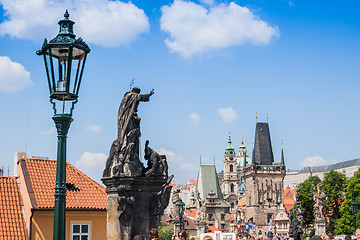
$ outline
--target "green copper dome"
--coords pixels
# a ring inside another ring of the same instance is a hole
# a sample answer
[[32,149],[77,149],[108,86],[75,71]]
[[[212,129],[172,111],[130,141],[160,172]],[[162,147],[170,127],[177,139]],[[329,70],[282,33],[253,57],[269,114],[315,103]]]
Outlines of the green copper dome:
[[229,133],[229,136],[228,145],[225,151],[225,155],[232,155],[234,156],[235,154],[235,150],[233,146],[232,145],[231,137]]
[[247,166],[251,164],[252,160],[249,156],[246,156],[246,165],[245,162],[245,157],[237,157],[237,167],[242,167],[242,168]]

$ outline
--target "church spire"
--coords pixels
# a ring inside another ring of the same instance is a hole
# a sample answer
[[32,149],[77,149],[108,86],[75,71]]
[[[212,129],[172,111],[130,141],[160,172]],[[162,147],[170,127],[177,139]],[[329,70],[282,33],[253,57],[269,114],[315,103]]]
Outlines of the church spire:
[[226,149],[225,150],[225,155],[235,155],[234,146],[233,148],[231,138],[231,134],[229,131],[229,136],[228,145]]

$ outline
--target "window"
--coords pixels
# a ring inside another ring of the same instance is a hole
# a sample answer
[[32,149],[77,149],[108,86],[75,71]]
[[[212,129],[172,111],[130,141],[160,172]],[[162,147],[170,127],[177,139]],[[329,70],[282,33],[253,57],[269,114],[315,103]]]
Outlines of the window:
[[230,172],[233,172],[233,165],[230,165]]
[[225,229],[225,224],[221,224],[221,229]]
[[231,183],[230,187],[231,189],[232,194],[234,191],[234,185],[235,184]]
[[72,240],[89,240],[90,238],[90,229],[89,224],[75,223],[77,224],[72,224]]
[[212,220],[212,218],[213,214],[208,214],[208,220]]
[[[221,214],[221,220],[224,221],[225,219],[225,214]],[[222,227],[222,229],[223,229],[223,228]]]
[[270,223],[271,219],[272,221],[273,215],[274,214],[268,214],[267,217],[267,223]]

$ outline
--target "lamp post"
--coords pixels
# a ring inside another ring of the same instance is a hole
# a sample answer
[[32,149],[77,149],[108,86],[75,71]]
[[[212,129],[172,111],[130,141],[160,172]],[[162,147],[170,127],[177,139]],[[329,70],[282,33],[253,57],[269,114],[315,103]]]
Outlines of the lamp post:
[[350,204],[351,210],[353,215],[354,227],[354,232],[356,232],[356,215],[358,208],[358,204],[355,200],[355,198],[353,195],[352,202]]
[[[43,56],[50,95],[50,101],[53,106],[54,114],[53,119],[56,126],[58,135],[57,158],[55,194],[54,219],[54,223],[53,240],[65,240],[65,218],[66,196],[66,141],[67,135],[71,122],[73,121],[72,114],[74,107],[78,100],[78,94],[87,55],[90,51],[86,43],[80,38],[75,38],[73,31],[74,22],[68,19],[70,18],[67,9],[64,15],[64,19],[59,21],[60,30],[57,36],[48,42],[45,38],[42,48],[35,53]],[[61,113],[57,113],[60,108]]]
[[185,208],[185,204],[183,202],[181,198],[178,203],[176,205],[178,209],[180,224],[180,231],[184,229],[183,218]]

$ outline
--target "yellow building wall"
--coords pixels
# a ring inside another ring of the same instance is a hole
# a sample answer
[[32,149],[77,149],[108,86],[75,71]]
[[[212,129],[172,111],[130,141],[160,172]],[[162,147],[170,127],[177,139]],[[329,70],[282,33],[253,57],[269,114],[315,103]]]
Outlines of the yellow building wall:
[[[90,236],[89,240],[106,240],[107,215],[106,211],[66,211],[66,240],[71,240],[71,223],[84,223],[90,225]],[[49,240],[53,239],[53,211],[35,211],[33,215],[31,229],[31,240]]]

